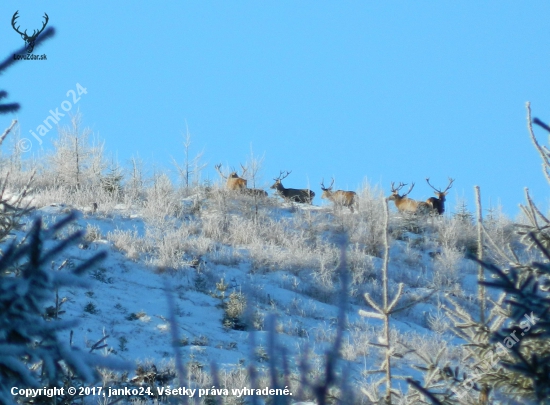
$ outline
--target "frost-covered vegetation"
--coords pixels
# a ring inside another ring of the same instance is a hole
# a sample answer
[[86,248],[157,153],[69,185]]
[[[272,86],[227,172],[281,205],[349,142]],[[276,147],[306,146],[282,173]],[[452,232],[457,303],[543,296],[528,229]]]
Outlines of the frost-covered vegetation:
[[[150,387],[147,401],[159,400],[159,387],[183,386],[197,390],[194,403],[257,401],[372,404],[385,403],[510,403],[547,398],[544,363],[536,363],[547,356],[547,236],[545,216],[529,201],[518,221],[508,219],[496,209],[486,210],[480,224],[461,202],[445,216],[401,214],[389,207],[380,188],[367,182],[357,191],[355,211],[339,205],[319,206],[286,202],[275,196],[264,197],[227,189],[224,184],[203,184],[197,175],[196,180],[173,184],[168,173],[150,172],[136,158],[125,168],[105,160],[103,149],[80,124],[80,116],[74,116],[69,127],[61,128],[54,152],[41,160],[27,161],[5,148],[2,161],[5,211],[1,296],[3,304],[0,346],[12,348],[14,336],[22,335],[21,348],[1,360],[3,402],[26,400],[10,394],[10,387],[64,387],[91,384],[107,388]],[[272,397],[264,395],[240,397],[231,390],[246,388],[288,389],[293,396]],[[75,221],[58,223],[69,213],[77,214]],[[52,343],[61,357],[47,357]],[[97,252],[108,252],[108,257],[98,264]],[[198,397],[198,389],[220,389]],[[20,283],[36,286],[20,293]],[[101,357],[87,357],[86,351],[101,352]],[[477,283],[481,279],[494,289],[486,290]],[[59,403],[71,403],[75,398],[59,397]],[[105,400],[136,400],[130,395]],[[17,140],[17,125],[9,129]],[[122,360],[134,365],[124,370]],[[479,271],[478,258],[486,269]]]
[[[17,149],[18,129],[15,122],[2,134],[0,236],[0,403],[157,403],[286,403],[308,402],[322,404],[485,404],[548,403],[550,392],[549,297],[550,221],[526,194],[526,204],[517,220],[509,219],[496,209],[470,211],[462,202],[442,216],[399,213],[389,206],[380,188],[366,181],[357,192],[353,211],[340,204],[321,206],[284,201],[279,197],[228,189],[224,180],[217,184],[201,182],[201,158],[189,158],[190,137],[186,141],[183,163],[174,162],[179,183],[168,173],[150,169],[137,158],[124,165],[106,157],[103,145],[82,124],[77,114],[66,127],[60,127],[54,150],[43,158],[25,161]],[[243,169],[251,189],[260,184],[260,161],[253,159]],[[538,144],[529,123],[530,134],[544,162],[545,174],[550,173],[550,154]],[[44,389],[35,399],[22,396],[26,388]],[[195,390],[166,396],[167,387]],[[67,393],[68,387],[84,388],[84,397]],[[48,394],[53,387],[66,389],[53,400]],[[84,387],[92,387],[112,396],[92,395]],[[283,395],[271,395],[270,388]]]

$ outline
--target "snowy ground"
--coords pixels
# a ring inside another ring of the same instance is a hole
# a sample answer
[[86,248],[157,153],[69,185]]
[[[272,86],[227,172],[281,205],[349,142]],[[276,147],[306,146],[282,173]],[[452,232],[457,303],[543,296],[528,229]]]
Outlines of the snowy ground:
[[[68,299],[63,305],[61,319],[80,319],[80,325],[74,329],[73,344],[88,348],[107,334],[108,355],[141,364],[155,364],[158,368],[174,362],[174,352],[170,327],[167,293],[173,294],[176,304],[175,313],[178,327],[179,347],[185,363],[193,362],[207,369],[213,361],[223,369],[237,368],[251,362],[250,332],[226,328],[222,323],[224,315],[221,298],[213,296],[220,293],[211,286],[223,279],[228,286],[225,298],[233,291],[244,293],[257,319],[254,337],[256,346],[266,347],[266,320],[269,314],[277,315],[278,343],[290,353],[291,365],[296,366],[300,355],[309,350],[320,355],[335,336],[338,308],[334,303],[316,299],[308,290],[307,271],[272,270],[260,272],[247,257],[250,253],[245,245],[226,246],[240,259],[225,265],[204,255],[197,266],[183,265],[178,270],[158,267],[152,258],[142,254],[132,256],[116,248],[107,236],[114,231],[135,231],[138,237],[146,239],[148,223],[137,209],[129,209],[121,205],[108,213],[81,208],[74,229],[95,229],[99,237],[70,248],[51,268],[57,268],[67,257],[75,265],[101,250],[108,251],[108,258],[87,275],[91,283],[90,288],[59,291],[59,296]],[[378,350],[367,346],[368,341],[379,341],[382,321],[361,318],[359,309],[371,309],[356,302],[347,307],[347,328],[342,352],[357,388],[372,381],[364,372],[379,369],[382,358]],[[444,330],[435,330],[427,325],[441,313],[434,298],[392,318],[392,329],[415,347],[453,346],[460,342]],[[394,241],[391,250],[391,274],[406,273],[412,284],[405,287],[405,298],[429,293],[427,282],[434,267],[433,251],[415,250],[415,234],[410,234],[407,240]],[[291,208],[273,209],[274,222],[292,216],[301,210],[310,210],[313,215],[328,215],[331,211],[329,207],[301,206]],[[72,209],[60,203],[37,209],[33,215],[41,215],[46,223],[52,223]],[[465,296],[475,293],[475,274],[465,271],[459,285]],[[395,372],[407,374],[413,373],[408,362],[396,363]],[[382,259],[369,256],[368,261],[376,271],[380,270]],[[203,274],[209,287],[202,290],[197,285],[198,272]],[[374,289],[379,290],[381,283],[374,278]],[[312,357],[313,364],[320,364],[320,357]],[[461,264],[463,269],[470,269],[467,264]]]

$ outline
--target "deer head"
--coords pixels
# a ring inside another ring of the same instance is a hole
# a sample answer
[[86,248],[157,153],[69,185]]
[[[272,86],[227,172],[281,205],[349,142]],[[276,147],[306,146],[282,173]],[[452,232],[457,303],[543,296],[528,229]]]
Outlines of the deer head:
[[427,202],[432,208],[432,209],[437,211],[439,215],[443,214],[445,210],[444,204],[446,199],[447,192],[452,186],[454,179],[449,178],[449,183],[446,189],[442,191],[436,188],[429,182],[429,178],[425,178],[428,184],[435,192],[437,198],[433,197],[429,198]]

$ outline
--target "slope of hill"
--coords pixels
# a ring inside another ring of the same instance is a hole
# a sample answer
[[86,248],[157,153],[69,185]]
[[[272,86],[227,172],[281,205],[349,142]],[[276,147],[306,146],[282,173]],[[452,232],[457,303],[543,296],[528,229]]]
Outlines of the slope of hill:
[[[97,211],[61,201],[44,203],[51,198],[45,190],[36,194],[34,215],[41,215],[48,224],[74,209],[81,213],[73,228],[87,230],[86,241],[67,251],[65,267],[75,266],[99,250],[107,250],[109,258],[87,275],[94,284],[86,290],[71,289],[58,291],[63,302],[59,319],[80,321],[72,337],[73,344],[86,348],[108,335],[103,353],[137,363],[127,378],[135,380],[152,370],[169,375],[174,372],[174,350],[181,353],[195,387],[211,387],[213,383],[208,371],[214,361],[225,377],[224,388],[238,389],[251,384],[244,375],[247,368],[253,365],[261,371],[269,365],[270,356],[285,354],[291,374],[290,388],[296,395],[300,389],[300,370],[306,355],[313,381],[321,376],[325,352],[337,336],[339,278],[338,270],[340,240],[344,234],[347,239],[345,251],[351,280],[339,369],[348,375],[354,392],[373,391],[376,378],[370,374],[383,363],[383,355],[369,343],[381,343],[382,321],[360,317],[359,309],[370,309],[362,297],[367,292],[380,303],[383,233],[382,215],[383,198],[375,188],[367,186],[359,193],[358,209],[353,214],[345,208],[284,203],[275,198],[258,199],[219,189],[195,189],[196,193],[186,197],[174,190],[166,190],[164,200],[156,199],[157,209],[148,206],[147,198],[132,205],[99,203]],[[403,342],[410,349],[426,355],[445,347],[444,361],[460,364],[464,355],[459,340],[450,333],[450,324],[442,309],[445,295],[451,295],[474,312],[476,307],[476,268],[462,256],[476,244],[472,223],[459,217],[421,217],[392,214],[390,221],[391,242],[389,271],[392,296],[401,282],[405,285],[401,308],[392,318],[391,340]],[[416,360],[403,358],[395,363],[393,373],[421,377],[412,367]],[[172,340],[168,293],[175,298],[174,312],[178,339],[175,350]],[[275,322],[277,348],[268,350],[270,322]],[[501,238],[509,238],[500,218],[495,223]],[[397,383],[396,387],[406,390],[406,384]]]

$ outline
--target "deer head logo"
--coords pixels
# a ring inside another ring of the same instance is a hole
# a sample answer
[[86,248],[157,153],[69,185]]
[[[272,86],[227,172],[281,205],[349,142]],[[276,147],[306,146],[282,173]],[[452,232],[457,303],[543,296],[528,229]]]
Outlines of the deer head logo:
[[12,26],[17,33],[21,35],[22,39],[25,41],[27,48],[27,53],[32,53],[34,48],[35,41],[38,36],[45,28],[47,24],[49,19],[48,15],[44,12],[44,22],[42,28],[38,30],[33,30],[32,35],[28,35],[26,29],[23,33],[19,30],[19,26],[16,27],[16,21],[19,16],[17,10],[12,18]]

